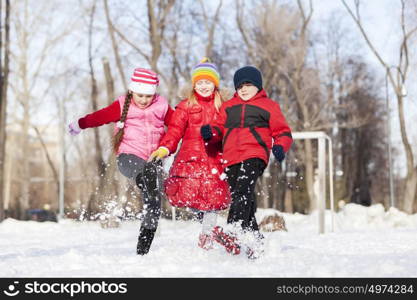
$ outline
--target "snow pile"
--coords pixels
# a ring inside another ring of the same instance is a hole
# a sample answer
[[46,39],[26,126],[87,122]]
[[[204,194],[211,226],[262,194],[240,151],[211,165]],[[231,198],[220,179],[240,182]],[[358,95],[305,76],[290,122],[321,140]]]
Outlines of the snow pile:
[[[339,212],[335,212],[333,220],[334,224],[334,232],[354,230],[371,230],[387,228],[417,228],[417,214],[409,215],[393,207],[386,211],[382,204],[377,204],[367,207],[356,204],[350,203],[343,206]],[[284,217],[287,227],[290,231],[305,230],[306,226],[310,226],[310,230],[314,230],[318,231],[318,212],[314,211],[312,214],[306,215],[297,213],[291,214],[279,212],[273,209],[259,209],[256,215],[259,221],[265,217],[277,213]],[[326,231],[331,231],[332,214],[330,210],[325,210],[325,219]]]
[[386,212],[382,204],[378,204],[367,207],[355,204],[348,204],[343,207],[342,211],[338,215],[338,219],[342,213],[345,225],[348,224],[352,228],[385,228],[408,227],[412,227],[417,228],[417,214],[409,215],[393,207],[392,207]]
[[[353,204],[348,204],[334,216],[334,232],[330,232],[332,215],[326,210],[326,233],[318,235],[318,212],[309,215],[280,213],[272,209],[259,209],[257,213],[258,223],[264,216],[277,213],[284,217],[288,231],[265,232],[265,254],[255,261],[247,259],[245,255],[232,256],[219,246],[209,251],[198,248],[197,244],[198,236],[201,230],[201,224],[195,221],[174,221],[162,219],[160,223],[160,232],[156,237],[149,254],[145,256],[137,256],[135,250],[140,221],[123,221],[118,228],[103,229],[98,222],[82,222],[71,220],[62,220],[58,223],[49,222],[19,221],[8,219],[0,224],[0,277],[417,277],[417,215],[408,215],[393,208],[385,211],[381,205],[363,207]],[[227,219],[223,215],[219,220],[219,224],[224,226]]]

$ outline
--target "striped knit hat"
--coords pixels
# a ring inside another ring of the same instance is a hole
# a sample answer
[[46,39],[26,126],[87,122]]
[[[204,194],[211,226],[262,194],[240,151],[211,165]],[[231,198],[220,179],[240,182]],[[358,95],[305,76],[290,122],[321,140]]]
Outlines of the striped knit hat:
[[141,94],[152,95],[156,93],[157,86],[159,85],[159,79],[157,74],[151,70],[142,68],[136,68],[131,78],[131,81],[129,85],[129,90],[135,93]]
[[203,58],[200,62],[200,63],[195,66],[192,71],[191,77],[192,81],[192,85],[194,86],[197,81],[202,79],[206,79],[211,81],[216,85],[214,86],[219,87],[220,77],[216,66],[212,63],[209,62],[211,61],[207,58]]

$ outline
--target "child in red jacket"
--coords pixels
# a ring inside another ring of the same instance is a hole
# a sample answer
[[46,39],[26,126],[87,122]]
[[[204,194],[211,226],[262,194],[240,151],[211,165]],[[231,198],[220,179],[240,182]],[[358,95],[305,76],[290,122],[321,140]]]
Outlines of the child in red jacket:
[[167,132],[161,141],[159,149],[154,152],[150,157],[162,158],[175,151],[179,142],[183,141],[169,172],[169,177],[165,183],[165,191],[171,205],[178,207],[188,207],[199,213],[203,212],[203,226],[198,245],[205,250],[211,249],[213,245],[211,231],[216,224],[217,212],[228,208],[230,203],[230,197],[228,184],[221,176],[223,172],[221,161],[221,142],[206,144],[200,134],[201,125],[212,122],[218,117],[220,108],[223,102],[223,98],[219,91],[220,76],[215,65],[205,59],[193,68],[191,79],[193,87],[187,99],[183,100],[177,105]]
[[248,246],[247,253],[249,257],[255,258],[263,251],[256,245],[262,245],[262,239],[255,216],[256,202],[254,191],[257,179],[261,176],[268,163],[271,149],[278,162],[282,162],[292,143],[291,131],[281,111],[278,103],[268,98],[266,93],[262,86],[262,76],[259,70],[251,66],[246,66],[236,71],[234,75],[234,84],[236,91],[234,97],[223,104],[220,110],[220,118],[208,125],[202,126],[201,133],[204,140],[214,142],[223,141],[223,163],[226,168],[227,180],[231,189],[232,203],[230,208],[227,223],[232,224],[240,224],[244,234],[240,235],[241,241],[238,241],[236,237],[227,234],[219,227],[215,228],[214,233],[216,240],[226,247],[229,252],[239,253],[240,242],[245,243],[244,239],[255,237],[255,241],[252,246]]
[[147,162],[151,153],[157,148],[160,140],[165,133],[164,125],[168,125],[171,116],[173,112],[165,98],[156,93],[159,82],[158,75],[150,70],[137,67],[134,71],[127,94],[119,97],[109,106],[85,116],[69,124],[69,134],[78,135],[82,129],[97,127],[112,122],[116,123],[113,140],[114,150],[117,154],[117,161],[120,172],[129,179],[133,180],[142,191],[142,197],[144,204],[144,213],[137,244],[137,254],[142,255],[148,253],[156,231],[161,211],[161,193],[158,189],[157,180],[163,181],[154,162]]

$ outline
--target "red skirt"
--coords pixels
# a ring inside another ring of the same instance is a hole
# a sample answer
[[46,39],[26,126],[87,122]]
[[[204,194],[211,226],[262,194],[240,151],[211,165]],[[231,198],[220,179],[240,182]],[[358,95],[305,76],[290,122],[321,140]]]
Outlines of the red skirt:
[[220,178],[221,174],[221,167],[211,168],[196,162],[191,162],[175,163],[171,168],[169,177],[165,182],[165,192],[171,205],[177,207],[187,207],[205,211],[216,210],[222,210],[229,207],[231,200],[229,186],[226,180]]

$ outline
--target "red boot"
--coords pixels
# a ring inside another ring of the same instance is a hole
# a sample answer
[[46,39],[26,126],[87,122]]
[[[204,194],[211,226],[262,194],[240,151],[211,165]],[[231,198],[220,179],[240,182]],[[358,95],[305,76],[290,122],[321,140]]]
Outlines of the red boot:
[[230,234],[224,232],[222,227],[218,226],[217,226],[213,228],[213,236],[214,240],[220,244],[225,247],[226,251],[231,254],[236,255],[240,254],[240,245],[239,245],[236,237]]
[[209,234],[206,234],[200,233],[199,238],[198,246],[201,248],[205,250],[209,250],[213,248],[213,236]]

